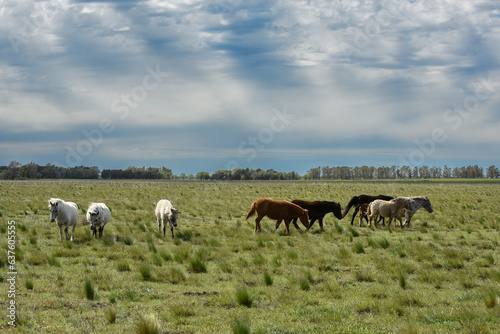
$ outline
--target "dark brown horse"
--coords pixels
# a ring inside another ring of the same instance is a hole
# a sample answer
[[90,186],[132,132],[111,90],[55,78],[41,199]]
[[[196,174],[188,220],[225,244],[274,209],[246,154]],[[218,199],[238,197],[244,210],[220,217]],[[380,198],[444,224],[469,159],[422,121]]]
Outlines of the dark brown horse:
[[275,228],[277,230],[283,219],[284,221],[286,233],[289,234],[289,227],[290,221],[294,218],[299,218],[304,226],[307,228],[309,227],[308,214],[308,210],[306,210],[297,205],[287,201],[278,201],[266,198],[262,198],[252,203],[250,210],[246,216],[245,221],[246,221],[257,211],[257,217],[255,220],[255,233],[260,232],[260,222],[264,216],[268,216],[271,219],[277,220]]
[[[308,229],[310,229],[316,220],[318,220],[321,230],[323,230],[323,219],[326,214],[332,212],[336,218],[341,219],[343,218],[340,204],[332,201],[313,201],[297,200],[293,200],[292,203],[296,204],[303,208],[308,210],[309,218],[310,220]],[[292,222],[296,228],[300,230],[299,226],[297,224],[297,218],[294,218]]]
[[[354,212],[351,221],[351,225],[353,225],[353,223],[354,219],[358,212],[361,205],[366,203],[367,204],[377,199],[385,200],[387,201],[392,199],[395,197],[383,195],[377,195],[375,196],[363,194],[361,195],[352,197],[351,199],[345,208],[342,217],[346,216],[350,209],[350,208],[354,206]],[[365,219],[367,219],[366,217],[365,215]]]

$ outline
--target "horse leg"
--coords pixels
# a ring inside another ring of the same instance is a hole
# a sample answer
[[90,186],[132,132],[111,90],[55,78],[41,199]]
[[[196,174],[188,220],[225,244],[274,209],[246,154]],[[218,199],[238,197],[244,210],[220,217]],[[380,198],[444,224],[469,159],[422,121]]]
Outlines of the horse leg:
[[283,219],[278,219],[275,226],[275,230],[277,230]]
[[289,234],[289,229],[290,219],[285,219],[284,222],[286,233],[287,234]]
[[174,231],[173,233],[174,227],[173,225],[170,221],[170,226],[172,238],[174,238]]
[[69,237],[68,230],[69,226],[67,225],[66,225],[64,230],[66,239],[67,240],[71,239]]
[[103,231],[104,227],[102,226],[100,226],[99,229],[99,237],[102,237],[103,233]]
[[60,232],[60,240],[62,241],[63,240],[63,236],[62,225],[58,225]]
[[161,233],[161,228],[162,222],[160,218],[160,217],[157,216],[157,220],[159,231],[160,235]]
[[297,223],[298,218],[293,218],[292,222],[295,227],[297,230],[301,230]]
[[74,239],[74,233],[76,225],[76,223],[72,226],[71,239],[69,240],[73,241]]
[[258,216],[255,220],[255,228],[254,233],[260,232],[261,228],[260,227],[260,222],[263,217]]
[[363,218],[366,220],[367,224],[368,227],[368,210],[365,212],[360,210],[359,213],[359,227],[363,226],[362,225],[362,222]]
[[408,225],[409,227],[410,223],[412,216],[412,212],[410,211],[406,211],[405,214],[405,226]]
[[357,214],[359,210],[359,207],[361,206],[357,205],[354,209],[354,211],[351,221],[351,225],[353,225],[353,223],[354,219]]
[[388,227],[389,229],[392,222],[393,218],[391,215],[388,220]]
[[[308,228],[306,229],[309,230],[317,219],[318,218],[315,218],[311,220]],[[321,228],[322,228],[322,224],[320,223]]]
[[323,218],[319,218],[318,220],[320,227],[320,228],[323,232]]

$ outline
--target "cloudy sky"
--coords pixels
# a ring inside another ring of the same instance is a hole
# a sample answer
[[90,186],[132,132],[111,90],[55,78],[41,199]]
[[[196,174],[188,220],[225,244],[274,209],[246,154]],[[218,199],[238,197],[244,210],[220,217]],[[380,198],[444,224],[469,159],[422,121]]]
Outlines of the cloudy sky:
[[315,166],[468,165],[500,165],[500,6],[496,0],[460,1],[441,0],[390,1],[348,0],[322,1],[272,0],[182,1],[71,1],[63,0],[35,1],[3,0],[0,7],[0,165],[6,165],[12,160],[66,166],[83,165],[103,168],[125,168],[131,165],[173,168],[175,174],[245,167],[304,172]]

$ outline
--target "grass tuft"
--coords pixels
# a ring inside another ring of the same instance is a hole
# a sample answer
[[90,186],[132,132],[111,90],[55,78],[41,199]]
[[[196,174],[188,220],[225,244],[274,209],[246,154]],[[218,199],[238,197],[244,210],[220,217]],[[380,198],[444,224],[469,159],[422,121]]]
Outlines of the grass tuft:
[[381,248],[385,249],[389,248],[390,244],[388,240],[386,238],[382,238],[377,241],[377,243]]
[[334,224],[335,230],[338,232],[336,233],[342,234],[344,231],[343,225],[342,227],[339,223],[338,225],[338,222],[335,222]]
[[148,264],[144,263],[139,266],[139,271],[144,281],[151,281],[152,279],[151,267]]
[[405,276],[404,273],[400,272],[398,275],[398,279],[400,287],[404,290],[407,288],[407,281]]
[[49,256],[47,256],[47,262],[52,266],[56,267],[60,267],[61,265],[59,259],[53,254]]
[[27,290],[32,290],[34,289],[34,285],[33,280],[29,279],[28,278],[25,282],[25,287],[26,285]]
[[182,281],[184,281],[187,279],[183,270],[177,267],[170,267],[169,272],[169,281],[173,284],[177,284]]
[[106,311],[106,319],[109,324],[113,324],[116,322],[117,314],[116,309],[113,307],[108,307]]
[[90,280],[88,279],[86,279],[84,285],[84,289],[85,295],[88,300],[95,300],[97,295],[96,296],[96,292]]
[[119,272],[123,272],[130,271],[130,267],[127,261],[123,260],[117,264],[117,269]]
[[171,307],[171,311],[174,316],[179,317],[188,317],[195,316],[196,314],[190,306],[179,305],[175,305]]
[[232,328],[233,330],[233,334],[250,334],[251,332],[251,327],[250,329],[251,324],[249,319],[245,318],[236,318],[233,322]]
[[128,237],[124,237],[121,241],[126,245],[133,245],[134,241],[132,238],[127,236]]
[[360,232],[355,228],[354,227],[349,225],[348,228],[351,233],[352,237],[358,237],[360,236]]
[[136,321],[135,326],[135,333],[138,334],[159,334],[161,331],[161,326],[158,320],[154,314],[149,314],[147,315],[142,316]]
[[299,281],[299,282],[301,290],[305,291],[309,291],[310,289],[310,283],[308,279],[304,278]]
[[500,296],[494,290],[490,290],[485,294],[484,299],[485,306],[488,308],[494,308],[497,304],[498,306],[499,302]]
[[359,242],[357,242],[353,244],[353,248],[352,246],[354,252],[358,254],[365,253],[365,251],[363,245]]
[[190,230],[180,230],[175,234],[176,238],[178,238],[184,241],[190,241],[193,235],[193,232]]
[[250,293],[248,291],[245,287],[241,287],[237,289],[236,294],[236,299],[238,304],[244,306],[248,307],[250,308],[253,304],[254,300],[254,296]]
[[271,275],[266,271],[265,271],[263,275],[264,279],[264,282],[266,286],[272,286],[273,284],[273,279]]

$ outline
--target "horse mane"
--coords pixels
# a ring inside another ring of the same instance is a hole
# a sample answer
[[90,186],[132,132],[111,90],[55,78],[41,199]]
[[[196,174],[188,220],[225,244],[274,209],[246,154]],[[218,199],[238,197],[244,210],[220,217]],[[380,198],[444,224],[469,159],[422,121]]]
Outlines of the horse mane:
[[61,199],[57,198],[52,198],[50,199],[49,199],[48,203],[48,207],[50,208],[52,204],[63,202]]

